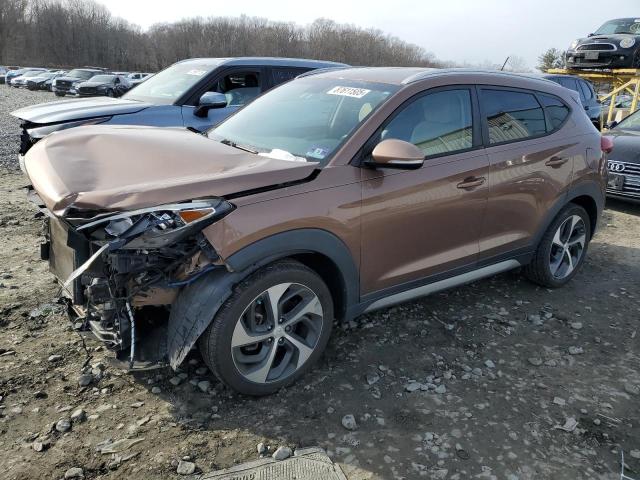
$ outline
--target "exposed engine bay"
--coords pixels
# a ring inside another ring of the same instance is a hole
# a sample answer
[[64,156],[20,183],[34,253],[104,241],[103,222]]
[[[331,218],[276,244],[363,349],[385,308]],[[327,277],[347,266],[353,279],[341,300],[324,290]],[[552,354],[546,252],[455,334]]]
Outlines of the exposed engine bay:
[[45,235],[46,241],[42,249],[43,259],[48,260],[52,271],[62,284],[63,295],[67,298],[70,309],[82,322],[83,329],[90,331],[109,348],[116,351],[118,359],[128,363],[131,369],[165,365],[167,361],[166,336],[166,324],[170,305],[175,299],[180,288],[190,284],[209,271],[226,268],[216,263],[220,258],[200,231],[233,210],[233,205],[222,199],[215,198],[149,208],[126,212],[113,212],[91,215],[84,212],[71,212],[63,219],[54,216],[41,206],[41,210],[46,216]]

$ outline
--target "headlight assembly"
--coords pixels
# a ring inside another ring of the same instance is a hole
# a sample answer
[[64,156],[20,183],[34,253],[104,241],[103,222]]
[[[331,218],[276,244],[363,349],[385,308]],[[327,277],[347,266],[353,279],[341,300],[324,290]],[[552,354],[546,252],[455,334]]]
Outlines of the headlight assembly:
[[66,123],[63,123],[28,129],[27,132],[31,138],[40,139],[54,132],[85,125],[94,125],[103,123],[108,121],[113,117],[109,116],[110,117],[102,117]]
[[620,47],[625,49],[630,48],[634,46],[636,42],[634,38],[632,37],[628,37],[623,39],[620,41]]
[[78,227],[77,231],[91,231],[90,237],[97,242],[117,242],[122,249],[151,249],[160,248],[171,245],[196,233],[224,216],[234,208],[232,204],[222,199],[217,198],[176,204],[165,205],[132,211],[105,215],[93,220]]
[[575,50],[579,43],[579,40],[576,39],[571,43],[570,48],[571,50]]

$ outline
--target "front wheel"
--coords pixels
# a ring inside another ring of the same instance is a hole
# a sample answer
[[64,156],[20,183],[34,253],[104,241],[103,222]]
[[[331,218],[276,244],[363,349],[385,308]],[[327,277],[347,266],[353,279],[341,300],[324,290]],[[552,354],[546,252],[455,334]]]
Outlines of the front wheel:
[[198,342],[204,360],[216,376],[229,387],[243,394],[258,396],[271,394],[294,382],[310,369],[322,354],[329,340],[333,321],[333,302],[327,286],[315,272],[296,261],[288,260],[272,264],[258,271],[236,286],[231,296],[221,308]]
[[561,210],[543,236],[535,252],[531,263],[525,267],[524,272],[529,279],[538,284],[550,288],[558,288],[570,281],[577,273],[585,259],[589,242],[591,237],[591,225],[589,216],[583,207],[573,204],[569,204]]

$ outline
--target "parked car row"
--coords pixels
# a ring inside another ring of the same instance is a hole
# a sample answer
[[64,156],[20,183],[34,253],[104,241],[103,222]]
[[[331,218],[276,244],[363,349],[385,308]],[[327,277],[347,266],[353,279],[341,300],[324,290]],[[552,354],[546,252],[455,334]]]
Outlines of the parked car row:
[[5,83],[9,86],[17,88],[27,88],[31,90],[46,90],[54,92],[58,96],[98,96],[119,97],[135,86],[150,77],[153,74],[136,72],[113,72],[100,68],[80,68],[69,71],[31,67],[17,68],[10,70],[5,67],[0,67],[1,83]]
[[171,66],[118,99],[83,99],[30,107],[13,113],[23,120],[21,159],[32,184],[30,196],[44,212],[48,230],[41,252],[61,284],[74,313],[131,369],[167,364],[177,369],[193,347],[198,347],[206,363],[222,382],[243,394],[270,395],[299,378],[318,360],[329,340],[334,319],[341,320],[521,266],[529,279],[549,289],[563,286],[579,272],[604,206],[611,138],[601,136],[587,115],[579,93],[542,78],[497,72],[411,68],[352,68],[336,63],[285,59],[191,59]]

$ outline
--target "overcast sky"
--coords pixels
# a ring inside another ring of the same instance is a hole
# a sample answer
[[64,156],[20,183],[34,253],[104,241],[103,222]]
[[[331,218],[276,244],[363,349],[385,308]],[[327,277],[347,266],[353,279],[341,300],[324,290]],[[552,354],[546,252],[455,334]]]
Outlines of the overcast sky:
[[485,0],[319,0],[282,1],[278,0],[250,0],[222,2],[211,0],[99,0],[115,15],[146,28],[157,22],[170,22],[192,16],[238,16],[243,14],[305,25],[320,17],[328,18],[341,23],[352,23],[365,28],[374,27],[421,46],[442,60],[480,64],[484,62],[501,63],[509,55],[518,55],[526,61],[528,67],[534,68],[539,54],[550,47],[566,49],[573,39],[590,33],[610,18],[640,16],[640,0]]

